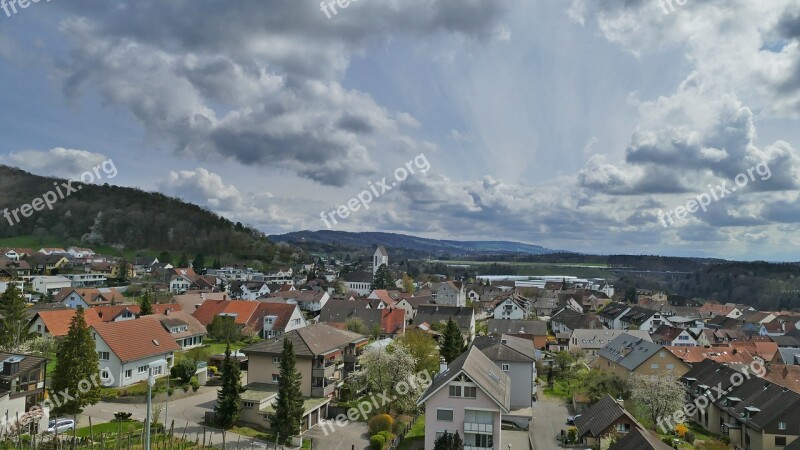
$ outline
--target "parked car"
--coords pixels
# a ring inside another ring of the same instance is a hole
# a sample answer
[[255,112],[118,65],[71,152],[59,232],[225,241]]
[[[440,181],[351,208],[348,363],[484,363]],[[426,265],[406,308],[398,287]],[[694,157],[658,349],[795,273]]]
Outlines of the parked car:
[[71,430],[75,430],[75,421],[71,419],[60,419],[58,420],[50,420],[48,426],[47,433],[62,433]]
[[578,414],[574,416],[568,416],[567,420],[567,424],[570,425],[574,425],[576,420],[580,417],[581,417],[581,414]]

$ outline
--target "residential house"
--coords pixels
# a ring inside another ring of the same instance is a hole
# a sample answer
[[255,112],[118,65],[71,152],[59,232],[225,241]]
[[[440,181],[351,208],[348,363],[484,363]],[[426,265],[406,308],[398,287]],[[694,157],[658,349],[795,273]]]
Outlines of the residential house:
[[[800,436],[800,395],[781,385],[756,377],[744,375],[732,368],[711,360],[705,360],[696,364],[679,379],[685,388],[687,403],[694,403],[701,397],[700,403],[709,405],[705,408],[693,408],[694,414],[689,418],[709,432],[726,436],[735,447],[746,449],[782,449]],[[717,392],[725,393],[718,396]]]
[[[50,337],[57,338],[66,336],[72,320],[76,313],[76,309],[52,309],[37,311],[29,322],[29,328],[30,332],[44,338]],[[94,309],[86,309],[84,312],[84,318],[88,326],[103,322]]]
[[72,287],[82,288],[91,287],[99,287],[107,285],[107,278],[105,274],[97,273],[78,273],[76,274],[63,274],[62,276],[70,280]]
[[228,291],[233,299],[250,300],[255,300],[270,293],[271,291],[267,282],[263,281],[232,281],[228,287]]
[[671,325],[668,319],[658,311],[651,309],[635,305],[627,305],[619,303],[609,303],[598,315],[601,321],[607,326],[612,329],[635,330],[644,330],[651,333],[663,324]]
[[87,309],[93,306],[123,304],[129,301],[116,288],[84,288],[66,287],[60,289],[54,297],[54,301],[73,309],[80,307]]
[[57,254],[62,255],[68,253],[62,248],[42,248],[36,253],[39,253],[45,255],[52,255]]
[[600,400],[582,412],[580,416],[574,420],[578,438],[587,446],[605,448],[610,442],[612,435],[623,436],[635,430],[644,428],[619,402],[606,393]]
[[608,450],[669,450],[673,448],[661,441],[659,435],[642,428],[635,428],[614,443],[611,444]]
[[376,300],[373,307],[379,309],[394,307],[396,303],[396,299],[391,296],[388,290],[381,289],[379,290],[373,290],[367,297],[367,299],[372,300]]
[[675,327],[668,325],[662,325],[652,333],[653,341],[654,342],[660,345],[678,347],[690,347],[698,345],[696,339],[685,329]]
[[737,319],[744,314],[740,309],[735,306],[731,305],[724,305],[712,302],[703,304],[700,308],[700,313],[709,313],[715,316],[722,316],[734,319]]
[[282,298],[287,302],[297,304],[302,310],[312,312],[319,312],[326,304],[330,298],[330,294],[325,291],[301,290],[291,290],[289,291],[280,291],[269,294],[270,298]]
[[585,329],[576,329],[572,331],[569,341],[568,348],[570,351],[575,350],[583,351],[587,356],[596,356],[600,350],[612,341],[621,335],[625,334],[648,341],[652,342],[650,335],[646,332],[641,330],[633,330],[627,331],[623,330]]
[[614,329],[618,330],[623,329],[622,325],[620,321],[621,317],[630,310],[630,306],[626,304],[617,302],[610,303],[597,314],[598,319],[609,329]]
[[213,320],[217,316],[233,317],[234,323],[243,329],[248,328],[263,338],[268,338],[280,335],[293,330],[305,327],[307,324],[298,305],[285,303],[255,302],[240,300],[205,300],[192,314],[200,323],[207,327]]
[[61,254],[52,254],[48,255],[40,254],[33,254],[27,261],[35,273],[45,275],[50,275],[56,273],[69,264],[69,259],[65,256]]
[[70,255],[74,258],[87,258],[95,255],[95,253],[92,249],[86,248],[75,247],[71,247],[65,252]]
[[557,297],[540,296],[534,299],[531,303],[531,313],[537,317],[548,317],[552,316],[553,312],[559,310],[559,303]]
[[197,276],[193,269],[185,268],[171,269],[171,275],[169,283],[169,291],[175,293],[181,293],[185,292],[191,288]]
[[466,306],[466,295],[463,283],[451,281],[447,281],[440,284],[436,290],[434,297],[436,304],[440,305],[457,306],[461,307]]
[[493,314],[494,319],[504,319],[517,320],[526,319],[528,315],[528,300],[521,296],[515,293],[513,293],[504,298],[498,298],[494,307]]
[[388,268],[389,262],[388,253],[384,246],[379,246],[376,250],[373,255],[372,266],[372,272],[373,276],[377,271],[381,265],[386,265]]
[[380,331],[377,335],[381,337],[392,337],[401,334],[405,331],[405,312],[403,309],[389,308],[378,309],[358,307],[357,302],[343,301],[332,301],[327,303],[320,313],[317,321],[342,329],[346,329],[348,321],[355,319],[361,321],[366,327],[369,333]]
[[300,389],[304,397],[332,397],[338,388],[342,386],[347,375],[343,370],[345,351],[354,351],[355,347],[364,345],[369,341],[362,335],[333,327],[326,324],[318,323],[285,333],[281,336],[254,344],[242,350],[249,358],[248,384],[255,383],[277,384],[279,379],[280,361],[284,339],[288,339],[292,342],[296,358],[296,368],[301,375]]
[[551,317],[550,322],[551,329],[554,334],[562,333],[568,335],[577,329],[596,329],[598,330],[605,329],[605,325],[601,321],[598,316],[580,313],[568,308],[563,308]]
[[641,338],[637,338],[624,333],[599,350],[595,368],[602,371],[614,373],[626,379],[633,375],[656,375],[673,377],[677,379],[689,369],[688,365],[662,346]]
[[207,334],[206,329],[197,319],[187,312],[167,309],[164,313],[154,314],[140,317],[140,320],[153,320],[158,321],[161,325],[171,336],[182,350],[186,350],[201,346],[204,338]]
[[485,355],[476,347],[472,346],[447,366],[443,363],[439,373],[417,403],[425,408],[425,441],[424,448],[433,450],[435,441],[445,432],[453,434],[458,432],[464,441],[465,449],[503,449],[501,423],[503,415],[509,413],[511,406],[511,381],[509,376],[501,370]]
[[0,280],[8,281],[31,275],[31,267],[26,260],[16,260],[5,257],[0,257]]
[[[46,430],[48,419],[46,411],[33,412],[45,401],[46,371],[47,358],[42,357],[20,354],[0,352],[0,416],[4,421],[8,421],[7,426],[33,426],[34,431],[42,432]],[[6,430],[0,429],[0,435]]]
[[407,323],[411,323],[416,315],[417,310],[420,305],[433,304],[433,300],[432,296],[420,296],[416,297],[409,297],[400,299],[395,304],[395,308],[402,309],[405,311],[405,319]]
[[417,313],[413,323],[416,327],[421,324],[426,323],[432,326],[437,323],[441,323],[445,324],[451,319],[457,324],[466,341],[471,341],[475,335],[475,318],[474,309],[465,307],[449,306],[434,304],[436,305],[420,305],[417,309]]
[[181,348],[157,320],[136,320],[95,324],[91,328],[99,358],[100,379],[104,386],[123,387],[147,380],[149,366],[153,363],[164,362],[153,369],[156,377],[168,375],[174,360],[174,352]]
[[[92,306],[92,310],[96,311],[98,315],[103,322],[118,322],[130,320],[134,320],[140,317],[141,311],[140,305],[136,304],[118,304],[112,305],[101,304]],[[152,304],[152,313],[158,315],[170,312],[182,311],[182,307],[178,304]]]
[[9,259],[13,261],[19,261],[22,257],[15,249],[9,248],[0,248],[0,257],[4,256]]
[[754,361],[758,361],[763,364],[764,360],[749,352],[749,349],[739,349],[732,346],[702,347],[697,346],[693,347],[664,347],[690,366],[692,366],[705,360],[712,360],[740,370],[751,365]]
[[54,294],[65,288],[71,288],[71,281],[63,276],[34,276],[31,281],[32,288],[34,291],[45,295],[50,294]]
[[279,268],[276,272],[268,273],[263,275],[263,281],[271,283],[287,284],[292,285],[294,284],[293,276],[294,272],[292,268],[287,268]]
[[347,290],[361,296],[366,296],[372,291],[373,274],[366,272],[352,272],[343,275],[341,278]]
[[510,408],[515,409],[530,408],[532,399],[536,396],[536,383],[537,373],[535,363],[537,353],[532,340],[504,334],[491,334],[476,337],[472,344],[491,360],[498,368],[509,376],[510,380],[511,401]]
[[542,350],[546,348],[548,332],[547,327],[547,322],[536,320],[522,320],[488,319],[487,324],[488,333],[493,334],[501,334],[510,335],[530,340],[533,344],[535,349]]

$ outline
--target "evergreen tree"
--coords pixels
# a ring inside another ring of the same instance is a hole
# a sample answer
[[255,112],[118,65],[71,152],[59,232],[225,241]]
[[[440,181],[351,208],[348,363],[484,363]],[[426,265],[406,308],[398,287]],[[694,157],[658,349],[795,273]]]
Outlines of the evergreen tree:
[[120,283],[126,283],[129,279],[128,275],[129,269],[129,264],[126,259],[120,259],[117,265],[117,281]]
[[203,254],[204,253],[198,253],[195,257],[192,263],[194,271],[197,272],[204,270],[205,270],[205,258]]
[[290,437],[298,434],[300,430],[300,424],[303,414],[303,400],[300,388],[301,380],[301,375],[296,368],[296,360],[291,340],[284,338],[283,347],[281,356],[277,398],[275,406],[275,413],[270,418],[272,430],[280,435],[283,440],[287,442]]
[[[52,378],[52,392],[68,392],[70,397],[58,398],[60,405],[56,405],[54,412],[58,414],[79,414],[85,406],[97,403],[100,399],[100,387],[93,382],[97,376],[99,364],[99,357],[95,350],[95,342],[86,323],[83,309],[79,307],[70,324],[69,330],[65,338],[59,343],[56,354],[56,366]],[[86,390],[87,380],[90,388]]]
[[145,291],[140,303],[140,316],[153,315],[153,310],[151,297],[149,291]]
[[10,283],[0,299],[0,316],[3,316],[0,320],[0,347],[9,352],[19,352],[22,345],[26,342],[33,338],[33,334],[29,331],[28,322],[28,317],[26,313],[26,303],[21,291],[14,284]]
[[177,264],[177,268],[187,268],[189,265],[189,261],[186,252],[182,252]]
[[157,258],[160,263],[165,264],[171,264],[172,262],[172,257],[170,253],[166,251],[162,251]]
[[466,350],[462,334],[456,323],[450,317],[443,333],[441,348],[440,352],[448,364],[450,363]]
[[458,433],[452,434],[446,432],[436,440],[434,446],[434,450],[463,450],[464,446],[463,442],[461,438]]
[[219,259],[215,258],[213,262],[212,268],[215,269],[220,269],[221,267],[221,265]]
[[394,282],[392,279],[392,275],[387,265],[383,263],[377,270],[373,278],[373,282],[371,288],[372,290],[379,289],[388,289],[396,287]]
[[226,347],[225,356],[221,367],[222,377],[222,386],[219,391],[217,403],[214,408],[217,423],[224,428],[231,428],[238,421],[240,413],[241,394],[243,391],[241,384],[241,371],[238,360],[232,357],[229,343]]

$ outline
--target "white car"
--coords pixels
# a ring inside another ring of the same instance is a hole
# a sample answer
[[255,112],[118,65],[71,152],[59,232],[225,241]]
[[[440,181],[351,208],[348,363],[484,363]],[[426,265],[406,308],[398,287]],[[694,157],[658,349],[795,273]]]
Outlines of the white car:
[[62,433],[71,430],[75,430],[75,421],[71,419],[60,419],[58,420],[50,420],[47,432],[50,433]]

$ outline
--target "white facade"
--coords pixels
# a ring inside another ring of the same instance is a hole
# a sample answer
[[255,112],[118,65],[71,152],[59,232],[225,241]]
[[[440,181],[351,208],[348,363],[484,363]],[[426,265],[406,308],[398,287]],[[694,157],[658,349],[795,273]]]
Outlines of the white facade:
[[8,258],[14,261],[18,261],[21,259],[21,255],[19,255],[16,251],[12,249],[8,249],[5,253],[4,255]]
[[191,282],[187,279],[181,276],[175,276],[170,282],[170,292],[177,293],[182,293],[188,290],[191,286]]
[[170,369],[174,360],[173,352],[152,355],[148,357],[139,359],[134,361],[122,362],[101,337],[96,332],[92,331],[96,344],[96,350],[101,357],[99,363],[99,369],[101,383],[107,387],[123,387],[147,380],[148,374],[148,364],[161,360],[165,360],[168,362],[156,368],[154,374],[157,378],[169,374]]
[[307,322],[298,306],[294,310],[287,323],[285,329],[281,330],[274,329],[274,325],[279,317],[272,315],[265,315],[263,325],[262,338],[267,339],[307,326]]
[[105,274],[99,273],[86,273],[84,274],[64,274],[63,276],[71,281],[73,287],[79,288],[90,287],[99,287],[107,285],[107,278]]
[[497,304],[494,309],[493,316],[494,319],[525,319],[525,311],[510,298],[508,298]]
[[449,282],[445,282],[440,284],[435,293],[435,297],[436,304],[456,306],[466,306],[466,295],[463,286],[459,289]]
[[388,254],[383,252],[382,247],[378,247],[373,255],[373,275],[375,274],[380,266],[384,264],[388,267],[389,261]]
[[361,296],[367,296],[371,291],[371,283],[367,282],[354,282],[344,281],[344,285],[348,291],[352,291]]
[[95,252],[90,249],[86,248],[70,247],[66,252],[76,258],[86,258],[95,255]]
[[37,276],[32,279],[32,288],[34,291],[42,294],[55,293],[64,288],[72,287],[71,281],[63,276]]

